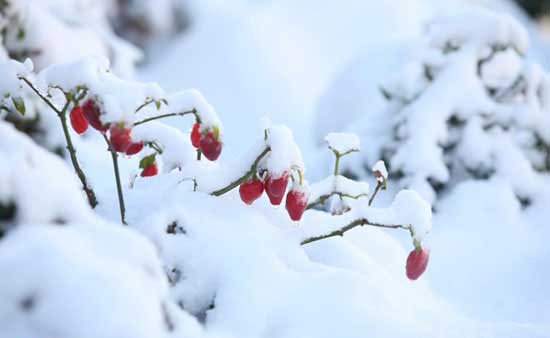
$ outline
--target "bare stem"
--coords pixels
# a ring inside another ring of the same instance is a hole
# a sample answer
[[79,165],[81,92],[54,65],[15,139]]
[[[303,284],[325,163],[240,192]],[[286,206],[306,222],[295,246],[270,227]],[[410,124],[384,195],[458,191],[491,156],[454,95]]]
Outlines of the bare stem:
[[112,159],[116,185],[119,203],[119,207],[121,220],[122,224],[127,225],[125,218],[125,207],[119,170],[118,161],[118,154],[113,148],[105,135],[103,134],[105,141],[108,145],[108,149],[111,154]]
[[24,81],[32,90],[35,94],[39,96],[47,105],[59,115],[62,113],[62,112],[53,105],[53,103],[40,93],[29,80],[24,77],[20,77],[20,79]]
[[379,191],[383,186],[383,183],[377,181],[377,185],[372,195],[369,200],[368,205],[369,207],[372,204],[376,196]]
[[183,116],[191,114],[195,115],[195,116],[198,122],[200,119],[198,116],[196,109],[192,109],[192,110],[182,112],[172,113],[163,114],[156,116],[151,117],[134,123],[134,126],[136,126],[155,120],[169,117],[178,116]]
[[334,191],[329,194],[323,195],[319,197],[319,198],[312,202],[307,205],[306,210],[310,209],[318,205],[322,204],[331,197],[335,195],[337,195],[341,198],[345,197],[354,199],[358,199],[361,197],[367,196],[367,194],[362,194],[354,195],[346,194],[341,192],[335,191]]
[[144,108],[148,105],[156,101],[152,100],[154,99],[151,99],[147,100],[142,104],[135,110],[135,113],[139,112],[140,110]]
[[339,167],[340,159],[341,155],[338,152],[334,151],[335,157],[336,158],[334,167],[333,174],[336,177],[338,175],[339,171]]
[[343,227],[337,230],[331,232],[327,234],[308,238],[302,241],[300,245],[303,245],[318,241],[332,237],[342,236],[348,231],[358,226],[362,226],[366,225],[383,228],[396,229],[400,228],[409,230],[409,227],[404,225],[385,224],[370,222],[366,218],[361,218],[351,222]]
[[248,171],[242,176],[225,187],[215,191],[211,193],[211,195],[220,196],[230,191],[246,181],[246,180],[256,172],[257,166],[261,159],[267,155],[271,149],[267,146],[260,155],[256,159],[251,166],[249,171]]
[[77,159],[76,150],[74,146],[67,126],[66,115],[67,110],[70,104],[70,100],[67,98],[66,102],[62,110],[57,109],[49,99],[40,93],[28,79],[21,77],[20,79],[24,81],[31,89],[38,96],[55,112],[60,120],[67,146],[66,147],[69,153],[72,165],[81,183],[88,200],[89,204],[92,208],[96,207],[98,203],[95,193],[92,188],[88,185],[86,177]]

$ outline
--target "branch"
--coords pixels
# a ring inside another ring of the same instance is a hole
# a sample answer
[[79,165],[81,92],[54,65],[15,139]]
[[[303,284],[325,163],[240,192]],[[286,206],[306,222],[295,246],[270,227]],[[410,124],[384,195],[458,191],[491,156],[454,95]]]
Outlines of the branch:
[[135,110],[135,113],[139,112],[139,111],[148,105],[156,101],[152,99],[148,99],[150,100],[147,100],[142,104]]
[[385,228],[396,229],[400,228],[409,230],[410,226],[401,225],[397,225],[376,223],[372,223],[368,221],[368,220],[364,218],[360,218],[351,222],[340,229],[331,232],[327,234],[308,238],[302,241],[300,244],[303,245],[318,241],[332,237],[342,236],[348,231],[358,226],[362,226],[367,225],[377,227]]
[[59,115],[63,113],[53,105],[53,103],[40,93],[33,85],[29,80],[24,77],[20,77],[19,79],[23,80],[32,90],[37,95],[53,110]]
[[191,110],[182,112],[173,113],[169,113],[151,117],[134,123],[134,127],[148,122],[151,121],[168,117],[179,116],[184,116],[190,114],[194,114],[198,122],[199,120],[200,122],[200,117],[199,117],[195,108]]
[[232,182],[227,186],[211,193],[211,195],[216,196],[220,196],[230,191],[246,181],[251,175],[253,175],[256,170],[258,163],[269,153],[271,149],[270,147],[266,147],[263,151],[255,160],[251,166],[249,171],[248,171],[242,176],[236,180]]
[[331,197],[335,195],[337,195],[341,197],[346,197],[354,199],[358,199],[361,197],[368,196],[368,194],[364,193],[365,194],[352,195],[336,191],[334,191],[329,194],[323,195],[321,196],[316,200],[312,202],[307,205],[306,210],[310,209],[318,205],[322,204]]
[[23,77],[20,77],[32,90],[37,95],[55,112],[60,120],[67,146],[66,147],[69,152],[72,165],[81,183],[88,200],[89,205],[93,208],[98,204],[95,193],[92,188],[88,185],[86,177],[78,162],[76,154],[76,150],[72,142],[69,132],[66,119],[66,113],[71,101],[66,97],[66,102],[61,111],[55,107],[51,101],[40,93],[33,85],[30,81]]
[[377,185],[372,195],[369,200],[368,205],[369,207],[372,204],[377,194],[382,187],[383,187],[384,183],[377,181]]
[[115,176],[115,179],[119,204],[120,215],[122,224],[127,225],[125,218],[125,206],[120,177],[119,169],[118,164],[118,155],[111,145],[105,134],[102,134],[104,139],[108,146],[108,150],[111,154],[113,164],[113,168]]

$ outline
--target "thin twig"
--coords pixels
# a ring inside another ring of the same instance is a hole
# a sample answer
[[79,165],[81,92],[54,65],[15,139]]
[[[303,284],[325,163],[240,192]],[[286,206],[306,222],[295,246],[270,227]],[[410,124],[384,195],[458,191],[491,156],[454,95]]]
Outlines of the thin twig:
[[369,195],[365,193],[356,195],[352,195],[336,191],[333,191],[329,194],[323,195],[319,197],[319,198],[312,202],[307,205],[306,210],[310,209],[318,205],[322,204],[331,197],[335,195],[340,196],[341,198],[345,197],[354,199],[358,199],[365,196]]
[[342,156],[338,153],[339,152],[333,151],[335,155],[335,163],[334,167],[333,174],[335,177],[339,174],[339,168],[340,158]]
[[35,93],[55,112],[60,120],[67,146],[66,147],[69,152],[72,165],[82,185],[82,187],[87,197],[89,204],[92,208],[96,207],[98,203],[94,190],[88,185],[86,177],[77,159],[76,150],[73,144],[68,128],[66,118],[66,113],[71,101],[70,101],[66,94],[66,102],[62,110],[57,109],[50,100],[41,94],[27,78],[20,77],[31,89]]
[[270,151],[270,147],[266,147],[260,155],[256,159],[251,166],[249,171],[248,171],[242,176],[225,187],[215,191],[211,193],[211,195],[220,196],[230,191],[246,181],[251,175],[253,175],[257,168],[258,163],[260,162],[262,158],[266,156]]
[[381,183],[383,182],[377,181],[377,185],[372,195],[369,200],[368,205],[369,207],[372,204],[376,196],[379,191],[383,186],[385,184]]
[[139,111],[148,105],[156,101],[152,99],[148,99],[150,100],[147,100],[142,104],[135,110],[135,113],[139,112]]
[[192,110],[181,112],[174,113],[170,113],[154,116],[134,123],[134,127],[151,121],[168,117],[179,116],[184,116],[190,114],[194,114],[197,120],[199,120],[199,118],[196,109],[193,108]]
[[121,220],[122,224],[127,225],[125,218],[125,206],[120,177],[119,169],[118,164],[118,155],[111,145],[105,134],[103,134],[106,144],[107,142],[108,149],[111,154],[113,166],[115,177],[117,192],[119,203],[119,207]]
[[342,236],[348,231],[358,226],[362,226],[367,225],[377,227],[395,229],[401,228],[402,229],[409,229],[409,227],[404,225],[384,224],[379,223],[371,222],[364,218],[359,219],[355,220],[341,228],[337,230],[331,232],[327,234],[308,238],[302,241],[300,244],[303,245],[318,241],[332,237]]
[[50,101],[38,91],[30,81],[24,77],[20,77],[20,79],[24,81],[45,103],[53,110],[59,115],[61,114],[61,111],[55,107],[51,101]]

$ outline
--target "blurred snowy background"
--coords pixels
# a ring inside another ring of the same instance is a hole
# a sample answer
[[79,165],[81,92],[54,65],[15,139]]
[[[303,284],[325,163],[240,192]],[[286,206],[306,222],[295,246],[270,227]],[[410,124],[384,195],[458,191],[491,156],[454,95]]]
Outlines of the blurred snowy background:
[[[500,101],[500,85],[510,80],[507,87],[521,74],[532,80],[550,69],[550,1],[536,0],[420,0],[344,0],[340,1],[294,0],[16,0],[24,15],[9,18],[12,29],[17,21],[26,27],[23,42],[8,34],[4,41],[7,55],[17,59],[32,58],[37,69],[89,55],[109,56],[114,72],[124,77],[157,82],[166,90],[198,88],[218,112],[224,124],[224,151],[220,159],[225,162],[242,153],[268,116],[274,123],[289,125],[301,149],[311,180],[324,178],[332,165],[322,141],[327,132],[348,131],[359,133],[364,152],[349,160],[348,174],[361,177],[386,151],[405,152],[411,162],[426,155],[421,148],[418,152],[384,141],[395,125],[369,125],[393,106],[380,88],[386,85],[393,90],[396,77],[407,84],[395,89],[404,92],[425,89],[415,76],[399,71],[412,59],[434,61],[419,51],[425,40],[438,35],[428,26],[440,18],[457,17],[458,26],[486,40],[503,38],[511,46],[498,66],[497,83],[489,75],[483,82]],[[378,203],[389,203],[400,185],[413,187],[434,205],[434,225],[427,244],[431,247],[431,263],[423,279],[413,286],[395,277],[402,274],[409,237],[373,229],[357,229],[346,236],[308,246],[304,256],[280,244],[280,232],[261,232],[252,226],[268,224],[256,214],[223,213],[216,203],[205,208],[220,225],[229,217],[258,242],[232,246],[213,251],[203,261],[216,267],[202,271],[191,250],[205,252],[211,242],[235,235],[221,227],[216,235],[207,234],[195,244],[185,242],[189,268],[199,276],[192,284],[175,289],[171,295],[189,302],[191,314],[206,322],[206,328],[221,336],[254,337],[369,337],[368,329],[374,337],[550,337],[550,187],[548,147],[526,152],[525,158],[507,149],[509,139],[495,134],[495,139],[478,136],[469,144],[459,144],[457,152],[446,153],[442,178],[433,182],[434,175],[419,177],[388,161],[396,182]],[[444,83],[449,93],[467,93],[461,97],[441,97],[442,106],[427,107],[443,114],[445,103],[462,100],[460,106],[448,106],[448,118],[457,111],[491,107],[471,89],[468,75],[463,75]],[[102,184],[109,158],[102,158],[84,144],[81,152],[100,191],[112,191],[111,182]],[[542,139],[550,134],[548,102],[542,97],[528,126]],[[241,267],[241,258],[256,254],[265,255],[281,255],[291,271],[245,259],[249,267]],[[130,216],[145,235],[158,245],[160,235],[146,226],[146,217],[139,212]],[[182,218],[200,223],[200,202],[187,199]],[[263,203],[256,207],[274,224],[285,224],[280,214]],[[467,153],[475,164],[458,173],[450,168]],[[100,206],[97,213],[109,220],[116,221],[118,209]],[[215,292],[218,296],[215,312],[208,314],[204,298]],[[322,274],[310,276],[306,261],[322,264]],[[39,141],[51,149],[60,142],[60,134]],[[430,134],[431,120],[423,120],[426,124],[414,131],[419,135]],[[168,123],[181,129],[190,129],[186,122],[176,118]],[[510,15],[524,27],[529,38],[518,36],[524,31],[506,19]],[[523,109],[515,100],[506,101],[508,112]],[[169,249],[163,257],[165,263],[179,264]],[[237,273],[248,277],[252,286],[239,284]],[[485,160],[489,157],[499,163],[485,171]],[[486,116],[472,119],[472,132],[485,129],[474,124]],[[281,302],[270,296],[270,290],[289,301]],[[487,10],[478,15],[468,9],[480,7]],[[531,64],[538,64],[531,76],[526,75]],[[266,239],[270,236],[277,238],[276,245]],[[444,24],[434,29],[445,31]],[[257,309],[272,306],[272,311]],[[129,175],[130,166],[122,169]]]

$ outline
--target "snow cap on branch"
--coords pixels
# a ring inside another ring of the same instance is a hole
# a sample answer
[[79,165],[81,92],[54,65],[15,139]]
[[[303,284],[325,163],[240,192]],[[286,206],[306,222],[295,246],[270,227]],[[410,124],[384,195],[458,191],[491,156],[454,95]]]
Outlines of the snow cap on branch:
[[292,132],[288,127],[281,125],[273,125],[268,131],[268,137],[266,141],[271,150],[265,162],[266,168],[272,175],[275,178],[294,167],[299,167],[304,174],[305,168],[300,149],[299,149],[294,140]]
[[359,151],[360,149],[360,141],[356,134],[348,133],[330,133],[325,137],[325,141],[326,141],[329,148],[334,151],[341,155],[352,152]]

